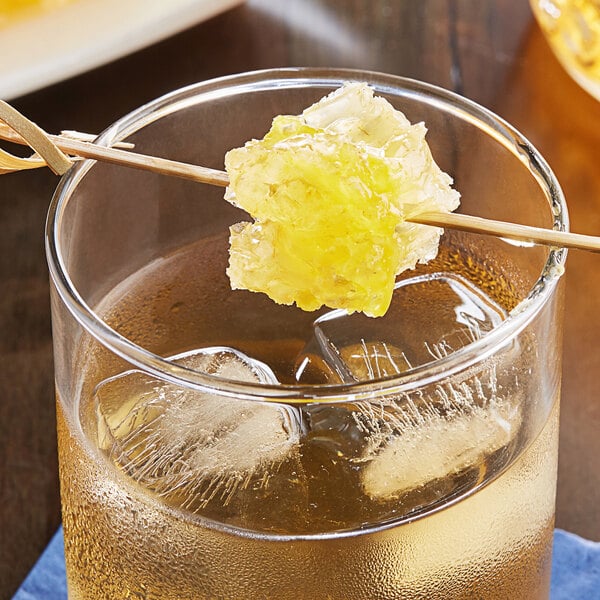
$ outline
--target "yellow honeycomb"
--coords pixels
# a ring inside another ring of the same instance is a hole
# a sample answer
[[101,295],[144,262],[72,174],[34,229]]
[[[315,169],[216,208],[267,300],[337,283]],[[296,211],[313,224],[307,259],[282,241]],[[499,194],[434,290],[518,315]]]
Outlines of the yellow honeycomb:
[[264,292],[277,303],[296,305],[305,310],[314,310],[324,306],[362,312],[370,316],[382,316],[389,307],[396,275],[436,256],[441,229],[407,223],[404,218],[420,212],[454,210],[459,204],[459,194],[450,187],[452,180],[435,163],[425,139],[426,128],[422,123],[413,125],[383,98],[375,97],[371,88],[362,83],[348,83],[306,110],[299,116],[277,116],[264,139],[251,141],[227,153],[225,163],[230,179],[225,198],[250,214],[255,221],[239,223],[231,227],[229,275],[232,288]]

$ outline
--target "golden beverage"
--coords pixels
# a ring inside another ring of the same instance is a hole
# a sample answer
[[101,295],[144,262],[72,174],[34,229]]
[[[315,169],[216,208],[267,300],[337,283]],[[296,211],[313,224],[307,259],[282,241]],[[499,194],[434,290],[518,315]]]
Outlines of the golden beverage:
[[557,57],[569,74],[585,89],[596,98],[600,98],[600,2],[596,0],[531,0],[531,4],[537,19],[548,41]]
[[[479,367],[425,392],[331,405],[285,406],[236,400],[178,388],[132,368],[125,373],[109,351],[80,348],[81,392],[75,424],[58,397],[58,425],[65,542],[70,599],[144,598],[177,599],[400,599],[409,598],[548,599],[549,590],[558,438],[558,397],[544,397],[545,389],[525,384],[535,373],[534,359],[541,350],[535,338],[526,336]],[[124,281],[99,301],[97,309],[106,321],[129,336],[143,330],[147,346],[185,362],[197,359],[197,347],[230,346],[270,366],[280,382],[316,383],[334,380],[342,367],[358,378],[397,373],[457,349],[490,328],[516,304],[513,285],[469,253],[450,246],[396,290],[390,313],[382,319],[340,315],[334,311],[317,315],[275,305],[256,294],[229,291],[225,276],[226,240],[221,237],[198,243],[156,261]],[[316,319],[320,332],[339,342],[339,365],[312,339]],[[231,322],[214,319],[226,302],[232,303]],[[407,314],[405,332],[389,332]],[[235,321],[242,313],[250,316],[244,329]],[[196,275],[202,260],[202,278]]]

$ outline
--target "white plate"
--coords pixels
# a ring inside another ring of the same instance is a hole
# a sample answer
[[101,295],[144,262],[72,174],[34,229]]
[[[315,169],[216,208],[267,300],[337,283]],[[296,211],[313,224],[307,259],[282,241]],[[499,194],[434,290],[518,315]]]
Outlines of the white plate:
[[83,72],[156,42],[242,2],[244,0],[77,0],[64,6],[33,14],[30,18],[15,21],[0,28],[0,98],[9,99],[33,91]]

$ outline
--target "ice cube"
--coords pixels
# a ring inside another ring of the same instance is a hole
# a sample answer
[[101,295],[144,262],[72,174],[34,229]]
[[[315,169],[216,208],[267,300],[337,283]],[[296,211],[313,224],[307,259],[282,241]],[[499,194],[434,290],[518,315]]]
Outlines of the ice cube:
[[[518,397],[508,394],[516,352],[515,346],[507,345],[495,358],[447,383],[370,402],[356,402],[346,406],[306,407],[306,418],[313,437],[335,440],[337,450],[360,466],[362,485],[366,494],[375,499],[388,499],[476,466],[501,449],[510,446],[522,423],[522,410]],[[374,319],[340,310],[328,311],[313,323],[314,334],[297,360],[296,379],[300,382],[350,383],[393,376],[440,359],[478,339],[500,324],[507,315],[506,311],[462,276],[446,271],[404,279],[396,284],[391,307],[384,317]],[[344,435],[335,437],[331,433],[335,421],[343,424]]]
[[[150,376],[138,370],[132,370],[106,380],[97,386],[94,397],[98,428],[98,446],[131,477],[140,484],[181,507],[191,509],[200,508],[217,496],[227,503],[238,487],[250,485],[256,479],[265,483],[273,470],[294,452],[299,440],[300,424],[298,411],[290,406],[234,399],[181,387]],[[174,361],[198,371],[240,381],[278,383],[268,366],[233,349],[220,347],[197,350],[172,357]]]
[[413,277],[397,282],[390,308],[384,317],[373,319],[357,313],[349,314],[343,310],[331,310],[314,321],[313,328],[314,334],[296,360],[296,380],[301,383],[325,382],[330,383],[349,383],[395,375],[439,359],[480,338],[506,318],[506,311],[463,277],[453,273],[441,272]]
[[[378,499],[389,499],[420,488],[431,482],[449,477],[471,467],[480,465],[497,451],[508,446],[514,439],[521,423],[521,410],[519,402],[497,401],[488,402],[485,406],[479,406],[468,399],[455,397],[454,401],[461,407],[444,415],[431,405],[430,410],[420,410],[416,419],[409,419],[405,411],[392,410],[387,413],[387,425],[395,431],[386,435],[387,440],[381,444],[381,437],[374,443],[380,448],[367,450],[360,461],[364,463],[361,473],[363,489],[368,496]],[[460,396],[461,391],[453,389],[453,394]]]

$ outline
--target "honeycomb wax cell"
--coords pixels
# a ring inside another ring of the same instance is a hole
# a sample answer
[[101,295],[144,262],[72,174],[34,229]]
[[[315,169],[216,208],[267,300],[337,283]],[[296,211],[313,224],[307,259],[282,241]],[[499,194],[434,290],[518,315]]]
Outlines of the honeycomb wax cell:
[[453,210],[459,205],[459,194],[451,188],[452,179],[438,168],[425,141],[426,127],[421,123],[413,125],[383,98],[375,97],[371,88],[361,83],[348,83],[296,116],[277,116],[263,140],[253,140],[227,153],[224,163],[231,179],[224,198],[250,214],[254,221],[238,223],[231,228],[229,273],[232,289],[245,289],[265,293],[278,304],[295,304],[305,310],[314,310],[323,306],[363,312],[370,316],[382,316],[389,307],[396,275],[436,256],[442,229],[405,222],[405,218],[424,212]]

